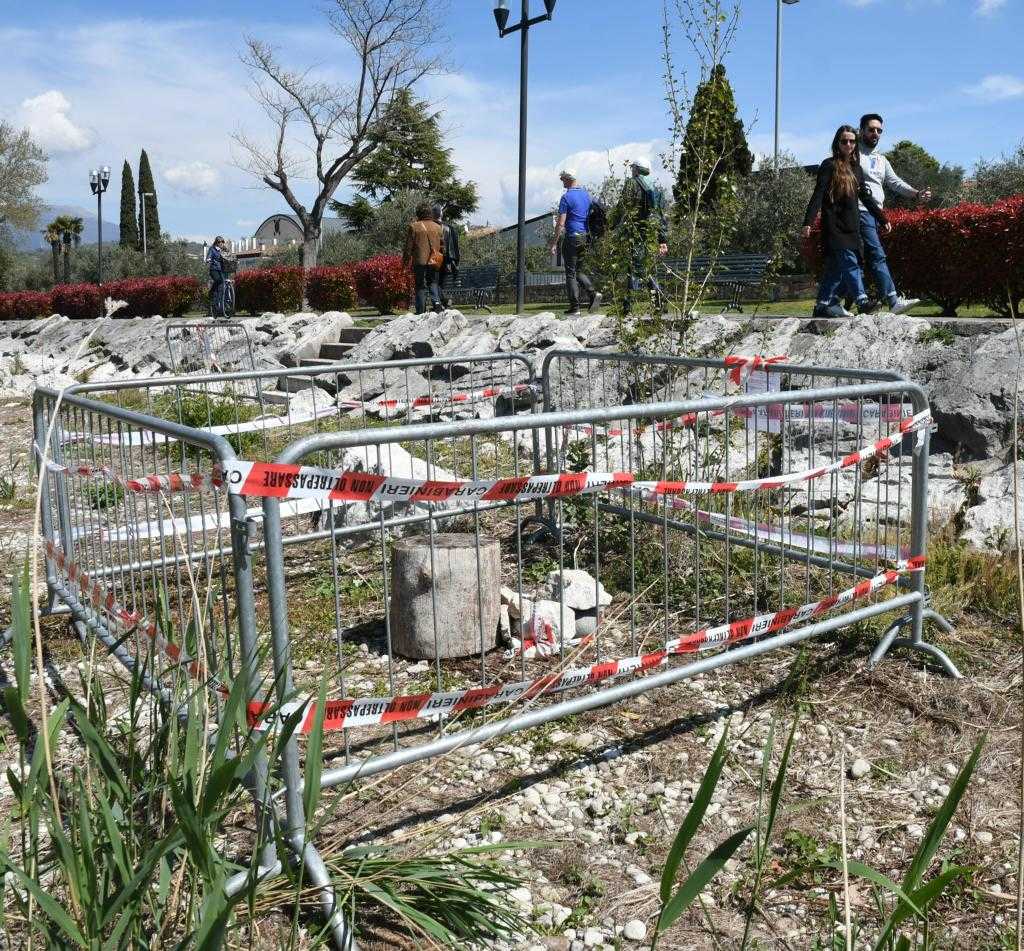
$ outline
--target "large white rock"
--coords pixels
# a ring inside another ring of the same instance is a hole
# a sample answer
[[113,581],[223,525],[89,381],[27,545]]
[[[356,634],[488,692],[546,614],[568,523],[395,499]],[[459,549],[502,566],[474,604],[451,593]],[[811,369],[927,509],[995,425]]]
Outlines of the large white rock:
[[[979,504],[967,509],[964,515],[964,527],[960,537],[974,548],[992,552],[1008,552],[1015,547],[1013,489],[1013,470],[1009,465],[1002,469],[983,477],[978,486]],[[1024,498],[1024,462],[1017,462],[1018,490]],[[1024,533],[1024,502],[1021,503],[1022,519],[1020,528]]]
[[553,570],[548,576],[547,580],[553,600],[562,602],[575,611],[589,611],[611,604],[612,598],[603,585],[588,572],[582,569]]

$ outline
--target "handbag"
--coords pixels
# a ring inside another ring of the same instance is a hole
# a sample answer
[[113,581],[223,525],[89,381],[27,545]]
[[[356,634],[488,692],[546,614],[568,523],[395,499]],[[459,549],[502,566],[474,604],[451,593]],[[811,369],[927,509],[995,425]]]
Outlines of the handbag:
[[444,261],[444,255],[441,250],[433,251],[433,246],[428,232],[425,225],[423,225],[424,232],[426,233],[428,242],[428,248],[430,252],[427,261],[427,265],[439,270],[443,267]]

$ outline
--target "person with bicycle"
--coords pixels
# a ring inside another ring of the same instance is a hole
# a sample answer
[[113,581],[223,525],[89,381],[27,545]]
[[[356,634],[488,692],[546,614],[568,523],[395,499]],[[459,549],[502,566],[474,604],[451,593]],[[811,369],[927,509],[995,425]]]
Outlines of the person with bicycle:
[[664,257],[668,250],[668,223],[666,215],[664,194],[651,176],[650,163],[642,159],[634,159],[630,165],[630,176],[624,185],[613,223],[614,228],[628,227],[629,231],[627,237],[630,248],[630,266],[623,310],[627,315],[630,311],[633,297],[638,291],[647,290],[651,292],[653,305],[661,309],[663,296],[656,274],[656,264],[652,259],[651,238],[656,239],[658,257]]
[[231,269],[225,254],[226,243],[225,239],[218,235],[214,240],[208,255],[208,263],[209,273],[212,283],[210,291],[211,313],[214,318],[224,319],[228,317],[225,298],[227,276]]

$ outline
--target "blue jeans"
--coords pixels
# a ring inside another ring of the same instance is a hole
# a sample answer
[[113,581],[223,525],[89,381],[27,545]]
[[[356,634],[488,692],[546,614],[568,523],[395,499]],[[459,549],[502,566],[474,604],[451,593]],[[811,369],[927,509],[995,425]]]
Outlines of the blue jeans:
[[880,295],[885,298],[891,303],[898,297],[897,292],[888,267],[886,254],[878,233],[877,222],[869,212],[862,210],[859,212],[861,235],[863,241],[866,264],[873,276]]
[[845,249],[830,251],[817,294],[818,303],[826,306],[838,300],[840,292],[845,296],[861,302],[866,298],[860,262],[856,251]]

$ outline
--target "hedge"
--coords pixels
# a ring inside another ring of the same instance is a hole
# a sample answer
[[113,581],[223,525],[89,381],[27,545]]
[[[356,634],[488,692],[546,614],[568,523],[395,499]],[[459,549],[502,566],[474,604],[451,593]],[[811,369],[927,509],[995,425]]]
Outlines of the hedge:
[[413,282],[411,270],[403,265],[401,255],[381,255],[354,264],[353,268],[356,290],[359,298],[367,304],[376,307],[381,314],[393,313],[397,308],[409,305],[413,295]]
[[0,320],[28,319],[38,317],[46,317],[55,313],[51,294],[40,292],[17,292],[0,294]]
[[293,312],[301,309],[303,294],[303,269],[299,267],[274,267],[274,268],[239,271],[234,278],[236,297],[236,310],[256,315],[266,312]]
[[347,311],[352,309],[357,302],[355,279],[352,265],[331,267],[325,266],[310,269],[306,275],[306,298],[311,308],[322,312],[329,311]]
[[104,316],[103,302],[105,294],[98,285],[81,283],[81,284],[58,285],[53,288],[51,294],[54,311],[71,319],[89,319]]
[[[901,293],[931,300],[939,304],[946,315],[955,315],[957,307],[968,304],[984,304],[1001,314],[1010,314],[1011,304],[1019,311],[1024,294],[1024,194],[987,205],[965,203],[946,209],[908,211],[894,210],[885,212],[892,226],[891,233],[882,237],[893,278]],[[823,263],[817,222],[805,247],[805,255],[819,274]]]
[[102,288],[103,296],[127,302],[127,307],[115,312],[116,317],[180,316],[200,297],[200,284],[194,277],[165,276],[152,278],[131,278],[105,283]]

